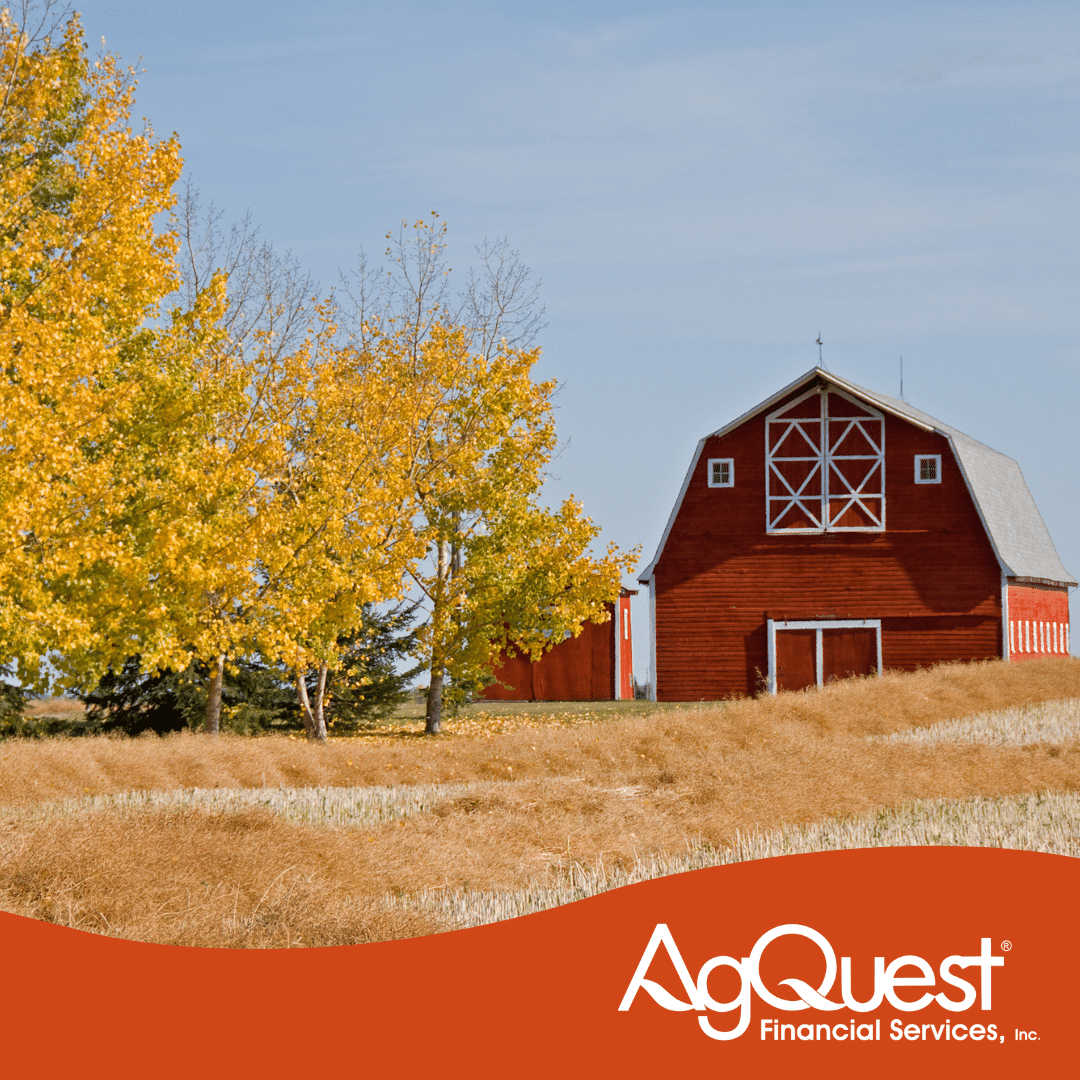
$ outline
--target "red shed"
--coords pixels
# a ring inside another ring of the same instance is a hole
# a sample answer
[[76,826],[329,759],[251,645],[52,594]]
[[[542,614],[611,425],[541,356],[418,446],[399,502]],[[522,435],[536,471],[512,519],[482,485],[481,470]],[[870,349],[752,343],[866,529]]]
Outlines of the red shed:
[[586,622],[579,636],[567,638],[555,645],[536,662],[531,662],[527,656],[504,657],[494,673],[498,681],[483,690],[482,696],[489,700],[573,701],[582,700],[632,700],[634,696],[630,610],[630,598],[636,591],[623,588],[617,603],[606,604],[610,618],[604,623]]
[[864,389],[816,367],[739,418],[700,441],[654,558],[638,580],[650,590],[653,695],[659,700],[700,700],[819,685],[831,678],[924,666],[939,662],[1002,658],[1015,661],[1069,653],[1068,588],[1078,583],[1063,567],[1017,462],[899,400]]

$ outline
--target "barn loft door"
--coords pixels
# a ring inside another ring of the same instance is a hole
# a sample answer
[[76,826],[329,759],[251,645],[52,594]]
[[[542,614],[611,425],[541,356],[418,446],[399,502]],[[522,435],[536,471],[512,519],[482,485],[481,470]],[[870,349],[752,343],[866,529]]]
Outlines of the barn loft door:
[[814,686],[822,686],[833,680],[859,675],[881,674],[880,620],[767,621],[769,644],[769,685],[772,692],[780,690],[799,690]]
[[806,392],[790,404],[768,415],[766,422],[766,496],[768,532],[877,531],[884,529],[884,415],[835,388],[820,388]]

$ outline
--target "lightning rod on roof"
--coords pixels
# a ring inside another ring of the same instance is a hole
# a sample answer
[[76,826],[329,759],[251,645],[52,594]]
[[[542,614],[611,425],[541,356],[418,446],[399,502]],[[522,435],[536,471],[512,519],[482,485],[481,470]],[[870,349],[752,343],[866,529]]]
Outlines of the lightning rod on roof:
[[900,387],[899,398],[902,402],[905,400],[903,386],[903,364],[902,353],[900,356]]
[[816,341],[819,348],[819,366],[824,367],[823,363],[822,354],[822,347],[823,343],[820,331],[820,329]]

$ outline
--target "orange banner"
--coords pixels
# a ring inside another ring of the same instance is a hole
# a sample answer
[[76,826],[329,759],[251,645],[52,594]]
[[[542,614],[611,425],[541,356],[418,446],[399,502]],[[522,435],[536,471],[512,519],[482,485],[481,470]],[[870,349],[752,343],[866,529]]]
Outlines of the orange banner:
[[875,1077],[1002,1077],[1057,1075],[1076,1069],[1075,1020],[1078,1004],[1080,859],[996,849],[890,848],[797,855],[708,869],[633,885],[547,912],[476,929],[382,944],[304,950],[243,951],[162,947],[107,938],[0,914],[4,967],[2,998],[8,1075],[186,1077],[339,1075],[572,1077],[673,1075],[673,1070],[701,1070],[700,1075]]

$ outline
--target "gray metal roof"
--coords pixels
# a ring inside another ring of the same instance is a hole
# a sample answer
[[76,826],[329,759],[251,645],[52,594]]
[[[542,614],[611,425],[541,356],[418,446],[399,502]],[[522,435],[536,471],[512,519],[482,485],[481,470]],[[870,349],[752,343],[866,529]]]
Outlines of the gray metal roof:
[[[1074,586],[1078,583],[1064,568],[1041,516],[1016,461],[900,400],[866,389],[821,368],[815,367],[762,403],[712,434],[720,437],[774,405],[795,390],[818,377],[924,429],[943,435],[948,439],[1002,569],[1007,576],[1048,583]],[[638,580],[647,585],[662,552],[705,442],[701,439],[655,556]]]

